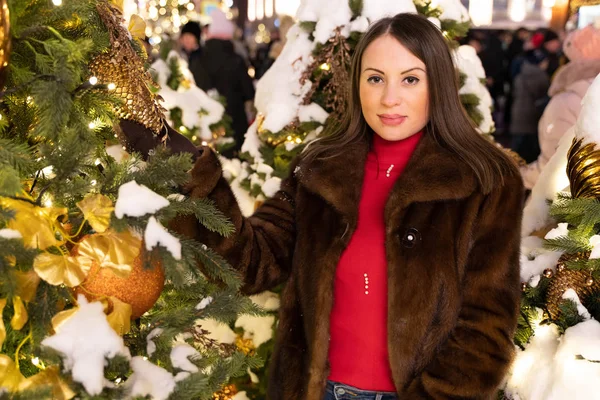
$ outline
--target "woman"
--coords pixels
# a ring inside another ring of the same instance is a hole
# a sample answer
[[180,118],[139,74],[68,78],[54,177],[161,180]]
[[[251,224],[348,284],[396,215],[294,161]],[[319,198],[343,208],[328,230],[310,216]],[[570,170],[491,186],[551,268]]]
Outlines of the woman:
[[457,76],[447,44],[439,30],[424,18],[411,14],[401,14],[375,23],[358,44],[352,65],[352,86],[345,120],[331,135],[311,145],[294,163],[279,192],[248,218],[243,218],[215,155],[207,148],[198,156],[186,193],[195,198],[211,198],[236,226],[236,233],[227,239],[209,232],[193,218],[181,217],[177,222],[177,230],[214,248],[245,276],[244,293],[257,293],[287,282],[281,298],[281,309],[269,385],[270,400],[373,399],[492,399],[513,357],[512,337],[519,307],[519,237],[523,188],[517,169],[501,152],[476,133],[459,101]]

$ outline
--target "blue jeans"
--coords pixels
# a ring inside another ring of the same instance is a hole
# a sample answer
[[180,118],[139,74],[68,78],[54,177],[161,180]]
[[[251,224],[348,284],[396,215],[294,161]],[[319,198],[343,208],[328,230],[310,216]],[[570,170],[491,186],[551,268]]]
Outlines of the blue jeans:
[[398,398],[396,394],[391,392],[381,392],[361,390],[344,384],[328,381],[326,388],[325,396],[323,400],[397,400]]

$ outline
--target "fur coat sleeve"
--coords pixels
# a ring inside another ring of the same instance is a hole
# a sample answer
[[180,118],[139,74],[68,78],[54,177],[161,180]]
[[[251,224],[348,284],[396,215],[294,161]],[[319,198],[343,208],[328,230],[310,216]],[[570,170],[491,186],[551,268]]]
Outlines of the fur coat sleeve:
[[234,224],[235,232],[227,238],[208,230],[198,222],[194,215],[178,217],[171,226],[174,230],[186,236],[197,240],[210,247],[225,258],[232,266],[242,273],[244,284],[242,291],[246,294],[254,294],[273,288],[287,279],[291,268],[292,256],[295,239],[295,181],[293,177],[283,181],[280,191],[265,203],[249,218],[244,218],[228,183],[222,176],[221,164],[211,149],[204,148],[191,173],[191,179],[183,191],[193,198],[206,198],[215,202],[217,208]]
[[464,280],[462,305],[455,327],[446,340],[435,353],[435,357],[411,383],[404,394],[406,399],[458,399],[469,400],[494,398],[498,387],[507,372],[514,355],[513,338],[520,304],[519,275],[520,229],[523,189],[521,180],[516,177],[506,177],[504,185],[498,187],[483,199],[471,243]]

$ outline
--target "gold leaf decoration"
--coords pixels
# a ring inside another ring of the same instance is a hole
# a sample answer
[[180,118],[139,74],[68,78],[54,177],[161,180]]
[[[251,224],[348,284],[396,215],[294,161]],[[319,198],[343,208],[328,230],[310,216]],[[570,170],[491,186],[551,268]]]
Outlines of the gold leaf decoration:
[[[3,343],[6,337],[6,329],[3,320],[2,316],[5,305],[6,307],[7,300],[5,297],[4,299],[0,299],[0,350],[2,349]],[[1,377],[0,379],[0,384],[1,382]]]
[[56,255],[48,253],[42,253],[35,258],[33,266],[36,273],[45,281],[53,285],[57,285],[64,284],[69,287],[73,287],[79,285],[87,276],[92,264],[92,260],[85,257],[76,257],[64,255]]
[[108,52],[100,55],[93,59],[89,66],[91,73],[102,83],[115,86],[111,90],[122,100],[121,104],[115,106],[115,112],[120,119],[131,120],[139,123],[152,131],[157,135],[163,133],[166,128],[164,117],[164,109],[158,102],[158,96],[150,90],[155,84],[151,76],[145,69],[144,62],[136,52],[131,44],[128,31],[121,23],[122,19],[121,12],[114,6],[105,1],[99,1],[97,5],[98,12],[110,36],[111,47]]
[[20,391],[26,390],[35,387],[45,386],[48,385],[52,387],[52,400],[69,400],[75,397],[76,393],[72,390],[66,382],[61,379],[58,366],[54,365],[49,367],[48,367],[37,374],[30,377],[20,382],[18,389]]
[[146,24],[144,20],[138,15],[135,14],[130,17],[130,21],[128,27],[129,32],[131,33],[132,37],[136,39],[143,40],[146,35],[145,30],[146,32]]
[[55,315],[54,316],[51,321],[52,327],[55,332],[58,332],[63,324],[79,310],[79,307],[76,306],[72,308],[67,310],[65,310],[60,312]]
[[19,385],[24,379],[23,375],[20,372],[11,358],[4,354],[0,354],[0,387],[6,389],[10,392],[14,392],[18,389]]
[[107,319],[109,324],[118,334],[122,336],[130,331],[130,324],[132,312],[132,306],[122,301],[115,297],[111,296],[109,299],[112,306],[112,311],[108,314]]
[[14,296],[13,299],[14,314],[11,320],[11,327],[15,330],[21,330],[28,320],[28,313],[26,308],[20,296]]
[[96,234],[85,237],[79,244],[77,248],[77,253],[79,257],[83,257],[97,262],[101,268],[106,267],[111,269],[118,277],[127,278],[131,271],[135,258],[139,255],[141,246],[141,240],[133,235],[129,231],[119,232],[110,230],[102,234]]
[[102,233],[109,227],[111,215],[114,209],[112,200],[106,196],[101,194],[92,194],[87,196],[81,201],[77,203],[77,207],[81,210],[85,218],[96,232]]
[[596,147],[594,143],[583,144],[583,139],[579,139],[575,138],[568,153],[567,173],[569,178],[571,193],[573,198],[580,198],[584,197],[591,198],[600,198],[600,150],[596,150]]
[[27,272],[15,271],[16,278],[17,282],[17,292],[18,294],[24,302],[31,302],[35,297],[36,292],[40,281],[40,277],[32,270]]
[[14,218],[8,222],[7,228],[17,230],[22,235],[24,243],[27,247],[36,248],[43,250],[51,246],[60,246],[64,241],[56,239],[57,223],[57,218],[67,214],[68,210],[66,208],[48,207],[38,207],[28,202],[24,201],[6,198],[0,198],[0,205],[15,212]]

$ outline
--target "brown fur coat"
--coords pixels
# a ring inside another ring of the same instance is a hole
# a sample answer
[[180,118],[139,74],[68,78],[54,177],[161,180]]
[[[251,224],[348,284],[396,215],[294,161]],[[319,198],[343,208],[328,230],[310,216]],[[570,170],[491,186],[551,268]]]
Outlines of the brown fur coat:
[[[389,351],[392,374],[400,399],[491,399],[513,359],[513,337],[520,300],[519,264],[520,225],[523,194],[522,183],[516,171],[488,194],[482,194],[472,170],[428,135],[424,135],[403,174],[394,186],[385,209],[389,297]],[[209,232],[190,216],[177,220],[177,230],[214,248],[245,276],[245,293],[258,293],[287,281],[281,300],[280,316],[269,384],[269,399],[274,400],[319,400],[323,398],[328,371],[329,316],[332,308],[334,275],[340,257],[355,230],[367,149],[355,144],[337,158],[316,161],[308,165],[300,160],[292,168],[292,173],[275,196],[267,201],[249,219],[242,216],[227,182],[222,176],[219,160],[207,149],[195,164],[187,191],[193,197],[210,197],[235,224],[236,234],[226,239]]]

